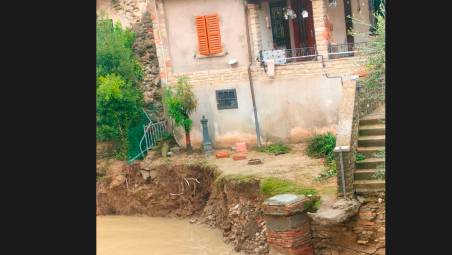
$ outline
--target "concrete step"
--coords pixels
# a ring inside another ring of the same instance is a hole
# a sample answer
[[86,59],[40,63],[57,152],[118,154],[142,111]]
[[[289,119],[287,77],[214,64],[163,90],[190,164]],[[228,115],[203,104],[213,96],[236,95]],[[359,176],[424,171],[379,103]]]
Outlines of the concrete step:
[[358,139],[358,146],[361,147],[381,146],[385,146],[385,135],[376,135],[372,136],[359,136]]
[[385,190],[385,181],[383,180],[355,180],[354,185],[354,186],[356,193],[365,193],[380,192]]
[[374,157],[374,154],[380,151],[386,150],[384,146],[373,146],[371,147],[359,147],[357,148],[357,152],[364,155],[366,158],[370,158]]
[[378,171],[375,169],[356,169],[354,175],[354,177],[355,181],[366,180],[377,180],[373,176],[374,173]]
[[378,165],[386,163],[385,162],[385,158],[370,158],[359,161],[356,161],[356,169],[376,169]]
[[381,113],[377,113],[379,114],[370,114],[361,118],[360,119],[359,125],[369,125],[380,124],[384,124],[385,122],[385,115]]
[[365,125],[359,126],[359,135],[365,136],[378,135],[385,135],[385,124],[375,124],[371,125]]

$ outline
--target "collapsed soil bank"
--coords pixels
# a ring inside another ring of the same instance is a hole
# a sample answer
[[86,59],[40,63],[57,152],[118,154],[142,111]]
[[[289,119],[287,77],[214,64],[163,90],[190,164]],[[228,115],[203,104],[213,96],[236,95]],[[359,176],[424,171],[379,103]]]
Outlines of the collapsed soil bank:
[[[236,251],[243,251],[249,254],[268,254],[269,250],[265,235],[266,230],[261,207],[264,197],[260,189],[260,180],[251,178],[217,178],[219,174],[215,167],[209,166],[201,163],[171,164],[162,164],[149,168],[135,164],[130,166],[118,160],[106,167],[98,167],[105,169],[104,176],[98,179],[96,196],[97,202],[96,215],[142,215],[187,218],[193,223],[201,223],[220,229],[223,233],[224,241],[232,245]],[[384,254],[385,241],[384,236],[384,203],[379,203],[376,198],[370,198],[361,207],[359,213],[346,223],[335,226],[321,226],[312,222],[313,242],[316,254],[328,255],[333,254],[353,255],[358,254]]]

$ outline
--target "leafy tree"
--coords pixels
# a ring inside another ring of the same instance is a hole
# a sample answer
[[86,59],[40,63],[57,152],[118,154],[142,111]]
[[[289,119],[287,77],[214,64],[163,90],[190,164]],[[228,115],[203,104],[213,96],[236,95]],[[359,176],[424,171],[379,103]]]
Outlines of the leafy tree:
[[363,85],[369,88],[374,88],[378,87],[385,86],[385,10],[384,1],[382,1],[379,8],[374,14],[376,21],[375,27],[372,27],[373,35],[369,37],[368,43],[363,50],[367,55],[366,65],[365,66],[367,73],[366,77],[362,81]]
[[136,155],[136,150],[140,150],[138,144],[143,132],[142,127],[144,119],[142,108],[144,104],[143,96],[142,92],[139,88],[139,83],[142,79],[142,70],[132,49],[132,44],[135,38],[133,33],[127,29],[123,29],[119,23],[113,26],[111,20],[99,19],[97,23],[96,64],[96,138],[100,141],[113,141],[116,146],[116,156],[121,159],[125,159],[127,156],[132,157]]
[[192,91],[189,83],[187,77],[180,77],[174,89],[168,87],[164,90],[163,97],[163,101],[167,109],[167,113],[170,118],[174,121],[176,125],[181,127],[185,130],[186,142],[188,152],[192,152],[192,148],[191,144],[190,133],[192,126],[192,121],[190,118],[190,114],[196,109],[197,105],[197,100],[195,95]]

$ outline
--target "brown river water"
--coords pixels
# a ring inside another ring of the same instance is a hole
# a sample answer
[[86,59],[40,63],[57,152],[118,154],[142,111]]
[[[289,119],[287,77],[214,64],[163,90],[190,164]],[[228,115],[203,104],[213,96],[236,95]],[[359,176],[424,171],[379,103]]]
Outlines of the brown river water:
[[97,229],[96,233],[97,243],[97,255],[199,255],[236,255],[241,253],[234,252],[232,246],[228,245],[224,243],[221,231],[197,224],[191,224],[186,220],[177,219],[140,216],[97,216]]

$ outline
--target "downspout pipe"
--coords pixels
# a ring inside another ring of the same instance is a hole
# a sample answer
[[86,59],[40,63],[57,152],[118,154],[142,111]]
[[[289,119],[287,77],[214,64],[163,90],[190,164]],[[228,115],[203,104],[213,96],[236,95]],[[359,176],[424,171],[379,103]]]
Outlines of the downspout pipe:
[[245,21],[246,35],[248,50],[249,61],[248,70],[248,76],[250,89],[251,93],[253,108],[254,117],[255,121],[255,127],[257,143],[257,147],[261,147],[261,143],[260,136],[261,138],[257,110],[257,106],[256,106],[254,90],[251,68],[251,67],[253,63],[251,47],[251,42],[249,32],[249,26],[248,15],[249,17],[248,1],[246,0],[244,1],[245,9]]

